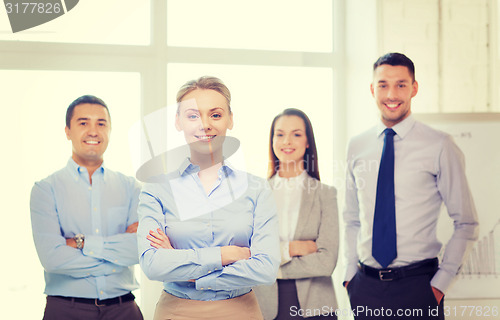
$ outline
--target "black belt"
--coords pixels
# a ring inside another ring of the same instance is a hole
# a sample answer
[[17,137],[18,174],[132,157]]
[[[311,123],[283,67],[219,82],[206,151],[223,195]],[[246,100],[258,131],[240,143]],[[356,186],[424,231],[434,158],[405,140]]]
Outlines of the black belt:
[[433,274],[436,272],[439,262],[437,257],[432,259],[422,260],[422,261],[406,266],[402,267],[385,269],[378,269],[359,263],[359,270],[366,275],[383,281],[390,281],[412,276],[415,276],[427,274]]
[[125,302],[132,301],[136,298],[135,297],[132,293],[129,292],[129,293],[122,296],[117,297],[108,299],[103,299],[105,300],[86,298],[71,297],[57,296],[52,296],[54,297],[62,299],[69,301],[88,304],[93,304],[97,306],[108,306],[116,304]]

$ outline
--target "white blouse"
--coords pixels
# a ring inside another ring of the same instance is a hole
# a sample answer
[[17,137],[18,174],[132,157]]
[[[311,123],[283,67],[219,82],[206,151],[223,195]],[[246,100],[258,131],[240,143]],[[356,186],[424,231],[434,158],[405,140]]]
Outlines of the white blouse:
[[291,260],[289,252],[289,242],[295,239],[294,237],[298,219],[302,197],[304,182],[307,176],[307,172],[304,170],[301,174],[295,177],[287,178],[280,177],[278,173],[272,178],[273,193],[276,201],[278,211],[279,223],[279,230],[281,253],[281,266]]

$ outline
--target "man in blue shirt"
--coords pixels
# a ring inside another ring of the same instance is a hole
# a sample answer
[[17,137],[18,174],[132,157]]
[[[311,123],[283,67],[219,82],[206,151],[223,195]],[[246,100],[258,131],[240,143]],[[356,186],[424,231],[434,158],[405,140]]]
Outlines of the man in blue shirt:
[[[351,139],[347,154],[346,200],[344,209],[346,270],[344,284],[347,288],[356,319],[443,319],[443,297],[458,271],[465,254],[477,238],[478,230],[477,215],[465,174],[463,155],[450,136],[416,121],[411,114],[411,99],[418,93],[418,84],[415,78],[414,63],[401,53],[387,53],[374,63],[371,91],[381,115],[379,123],[369,130]],[[454,232],[444,251],[443,259],[439,262],[437,258],[442,246],[436,237],[437,223],[442,203],[446,205],[447,211],[454,224]]]
[[105,103],[99,98],[87,95],[74,100],[67,109],[65,130],[67,139],[72,141],[72,156],[68,161],[67,166],[35,184],[31,194],[31,217],[34,241],[39,258],[44,268],[47,298],[44,319],[111,319],[138,320],[143,318],[131,292],[138,287],[133,272],[133,265],[138,263],[136,233],[138,224],[137,219],[138,196],[140,192],[140,184],[133,178],[103,167],[103,156],[108,144],[111,127],[109,111]]

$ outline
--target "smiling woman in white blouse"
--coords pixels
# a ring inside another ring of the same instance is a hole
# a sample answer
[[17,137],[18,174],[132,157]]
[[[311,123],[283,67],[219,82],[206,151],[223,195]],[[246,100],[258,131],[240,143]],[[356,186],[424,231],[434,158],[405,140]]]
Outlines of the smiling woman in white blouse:
[[265,319],[336,319],[335,312],[337,304],[331,276],[336,265],[338,253],[338,214],[335,188],[320,183],[317,151],[311,122],[305,113],[297,109],[290,108],[277,115],[271,124],[269,155],[269,170],[268,175],[278,207],[280,244],[281,248],[281,264],[276,282],[270,286],[261,286],[254,288]]

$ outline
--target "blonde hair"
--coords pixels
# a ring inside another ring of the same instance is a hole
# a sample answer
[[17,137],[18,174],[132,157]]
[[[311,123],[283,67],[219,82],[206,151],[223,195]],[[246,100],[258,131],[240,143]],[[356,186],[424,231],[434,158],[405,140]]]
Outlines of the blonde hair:
[[184,97],[189,93],[197,89],[213,90],[219,93],[226,99],[228,106],[229,112],[232,113],[230,104],[231,100],[231,95],[229,90],[222,80],[218,78],[211,76],[203,76],[198,79],[189,81],[184,84],[179,90],[176,97],[176,100],[178,104],[177,113],[179,113],[179,109],[180,103]]

